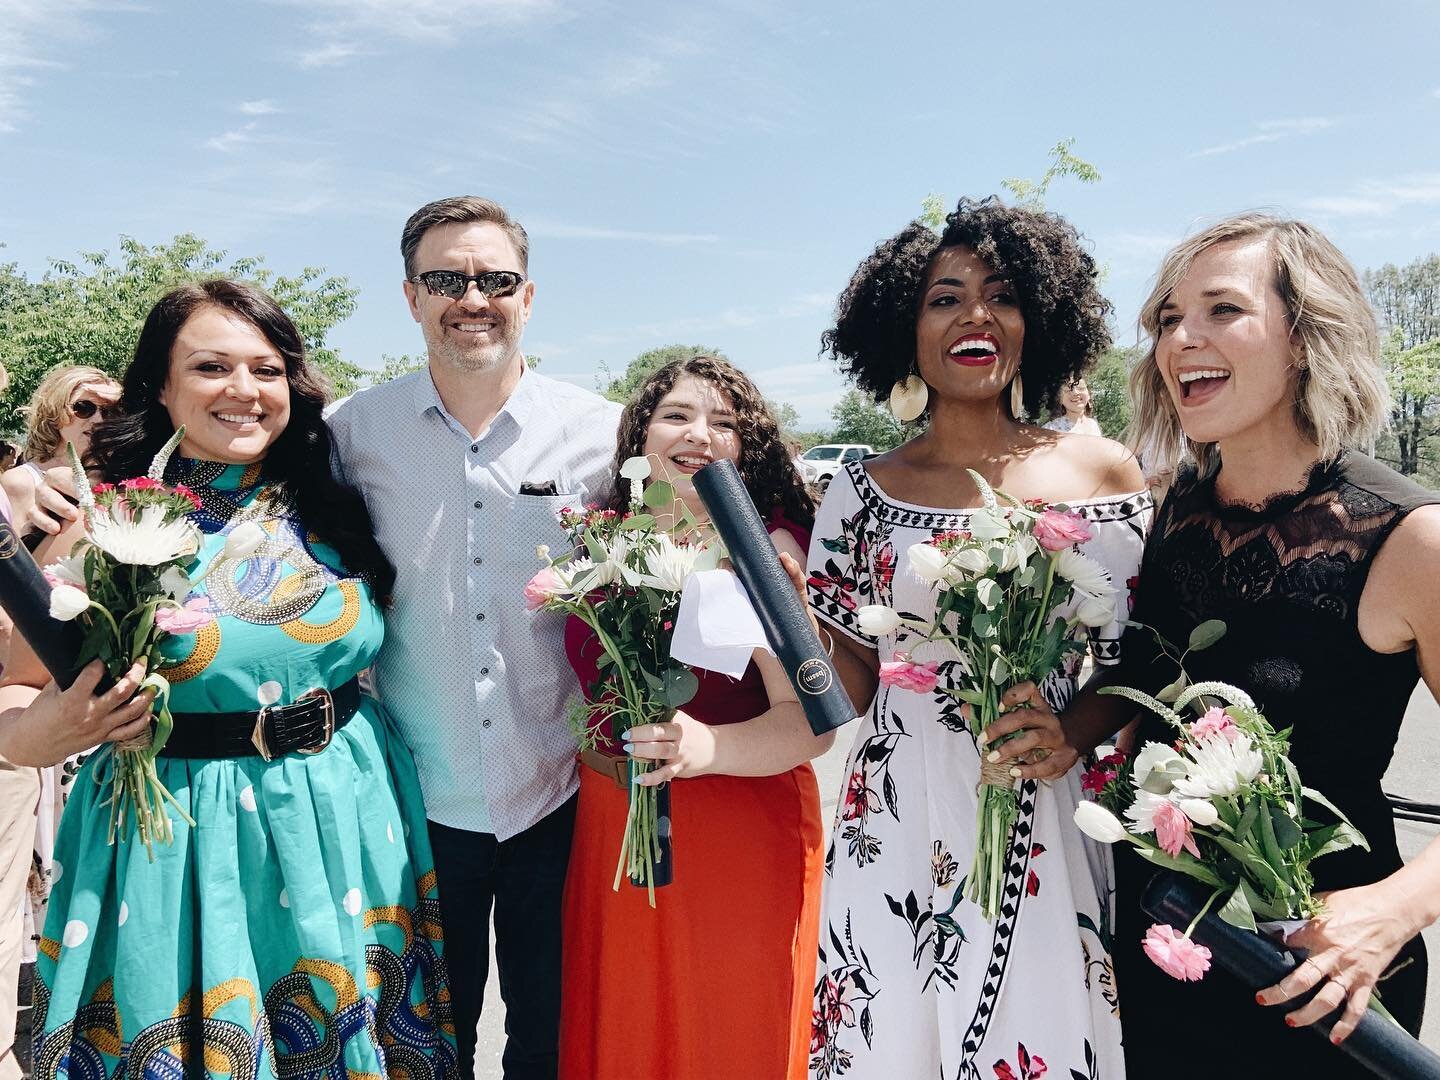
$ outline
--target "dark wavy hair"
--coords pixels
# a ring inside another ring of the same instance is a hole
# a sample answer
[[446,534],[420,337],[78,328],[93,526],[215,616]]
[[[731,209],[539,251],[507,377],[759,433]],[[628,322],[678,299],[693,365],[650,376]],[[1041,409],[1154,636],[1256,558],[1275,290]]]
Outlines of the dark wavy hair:
[[799,475],[775,419],[761,393],[749,377],[725,359],[705,354],[673,361],[651,374],[625,406],[619,425],[610,508],[623,511],[628,505],[628,484],[619,477],[620,466],[631,457],[643,454],[649,425],[658,406],[680,378],[689,375],[709,382],[727,396],[734,410],[740,446],[737,468],[748,492],[763,518],[777,510],[789,521],[808,529],[813,526],[815,501]]
[[174,433],[174,425],[159,397],[170,373],[172,348],[182,327],[197,312],[209,306],[240,318],[255,328],[283,357],[290,394],[290,422],[269,447],[261,467],[261,477],[271,482],[276,509],[294,513],[309,531],[337,551],[347,572],[368,577],[378,598],[389,599],[396,572],[376,541],[372,519],[359,492],[335,479],[331,470],[331,436],[321,413],[332,396],[327,378],[307,360],[302,336],[277,302],[263,290],[242,282],[218,279],[178,286],[164,295],[152,308],[141,331],[132,360],[124,374],[117,414],[94,428],[88,458],[109,483],[144,475],[154,455]]
[[834,325],[821,336],[822,353],[829,353],[857,386],[879,402],[887,399],[894,384],[916,371],[916,326],[925,285],[936,254],[944,248],[967,246],[1013,285],[1026,328],[1020,365],[1027,413],[1038,417],[1063,385],[1083,375],[1112,341],[1106,320],[1112,307],[1098,290],[1096,267],[1073,226],[1056,214],[1005,205],[992,195],[984,200],[960,199],[939,236],[918,220],[878,245],[856,270],[837,303]]

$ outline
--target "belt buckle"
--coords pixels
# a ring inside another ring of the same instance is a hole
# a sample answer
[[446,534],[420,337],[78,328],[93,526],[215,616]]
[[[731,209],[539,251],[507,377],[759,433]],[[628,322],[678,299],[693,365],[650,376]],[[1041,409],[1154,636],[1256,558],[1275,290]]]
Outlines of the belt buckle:
[[630,787],[629,772],[629,758],[611,759],[611,765],[615,782],[622,791],[628,791]]
[[323,733],[320,741],[313,746],[296,748],[294,752],[309,755],[319,754],[331,744],[335,728],[335,715],[332,695],[327,688],[314,688],[302,694],[291,705],[281,706],[266,705],[259,709],[251,740],[262,759],[267,762],[273,760],[273,753],[268,744],[266,729],[267,722],[276,708],[293,709],[306,701],[317,700],[321,702]]
[[314,688],[299,696],[296,703],[309,700],[317,700],[321,702],[323,729],[323,734],[319,743],[310,747],[297,748],[296,752],[307,755],[317,754],[325,750],[331,743],[335,729],[335,713],[332,695],[327,688]]

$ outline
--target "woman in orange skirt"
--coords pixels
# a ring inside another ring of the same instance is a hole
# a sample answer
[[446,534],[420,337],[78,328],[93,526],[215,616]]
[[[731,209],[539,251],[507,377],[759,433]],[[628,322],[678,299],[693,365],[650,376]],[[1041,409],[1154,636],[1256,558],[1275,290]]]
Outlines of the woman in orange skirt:
[[[581,754],[579,807],[565,893],[560,1063],[561,1080],[720,1080],[804,1080],[809,1049],[824,841],[816,780],[808,761],[828,749],[835,736],[813,736],[787,678],[773,656],[759,649],[741,680],[700,670],[697,695],[669,722],[635,728],[624,741]],[[643,453],[702,524],[707,514],[689,479],[714,460],[734,460],[757,507],[770,518],[772,537],[793,577],[801,575],[813,506],[760,394],[748,378],[723,359],[699,356],[662,367],[640,388],[622,416],[616,464]],[[652,909],[645,889],[613,884],[628,807],[627,755],[658,762],[641,783],[671,783],[673,882],[659,891]],[[596,683],[600,647],[587,627],[573,618],[567,626],[567,652],[587,693]]]

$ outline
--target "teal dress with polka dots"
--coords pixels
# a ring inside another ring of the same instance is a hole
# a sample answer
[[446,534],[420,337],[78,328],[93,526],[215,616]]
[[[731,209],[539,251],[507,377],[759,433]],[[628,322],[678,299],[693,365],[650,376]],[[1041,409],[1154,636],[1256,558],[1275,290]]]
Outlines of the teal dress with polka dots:
[[[54,883],[37,966],[34,1073],[37,1077],[177,1079],[201,1074],[233,1077],[444,1077],[457,1071],[435,879],[415,765],[373,699],[364,696],[359,710],[322,752],[274,758],[157,759],[159,777],[195,822],[193,828],[173,814],[174,843],[156,846],[153,863],[133,833],[108,844],[108,749],[87,760],[62,817],[55,850]],[[174,460],[166,480],[186,482],[202,499],[194,519],[204,535],[198,568],[222,556],[226,535],[245,520],[259,522],[268,538],[251,557],[218,567],[191,596],[207,595],[215,620],[195,633],[171,637],[164,646],[174,712],[244,711],[291,702],[315,687],[337,689],[370,665],[384,637],[382,616],[365,580],[344,573],[336,554],[270,501],[257,467]]]

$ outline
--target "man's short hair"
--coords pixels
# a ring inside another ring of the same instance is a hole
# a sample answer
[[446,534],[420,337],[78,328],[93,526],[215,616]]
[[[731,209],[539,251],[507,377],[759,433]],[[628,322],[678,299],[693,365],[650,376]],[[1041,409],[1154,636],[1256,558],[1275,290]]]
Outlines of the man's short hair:
[[516,252],[522,272],[528,272],[528,236],[524,228],[497,202],[478,196],[456,196],[430,202],[413,213],[404,226],[401,239],[401,249],[407,279],[414,277],[417,271],[414,261],[416,252],[424,234],[437,225],[455,223],[490,222],[502,228],[508,235]]

